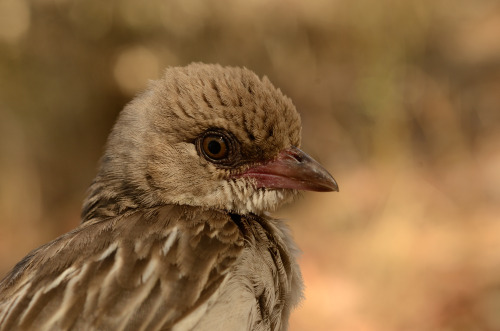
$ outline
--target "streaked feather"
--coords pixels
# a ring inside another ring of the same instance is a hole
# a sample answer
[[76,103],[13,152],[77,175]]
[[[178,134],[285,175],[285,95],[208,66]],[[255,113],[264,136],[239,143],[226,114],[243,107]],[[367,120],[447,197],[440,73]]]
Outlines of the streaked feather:
[[[245,330],[280,330],[291,307],[285,306],[293,290],[290,285],[293,278],[298,276],[298,269],[289,256],[291,252],[273,220],[255,216],[235,217],[223,212],[176,206],[164,206],[143,212],[132,212],[105,221],[89,220],[73,231],[34,251],[13,270],[0,284],[0,330],[32,329],[41,330],[160,330],[173,328],[174,330],[207,329],[201,326],[224,324],[240,325],[242,314],[255,323],[245,326]],[[221,308],[226,309],[223,322],[218,314]],[[245,300],[230,300],[236,296]],[[247,274],[253,274],[256,278],[248,278]]]

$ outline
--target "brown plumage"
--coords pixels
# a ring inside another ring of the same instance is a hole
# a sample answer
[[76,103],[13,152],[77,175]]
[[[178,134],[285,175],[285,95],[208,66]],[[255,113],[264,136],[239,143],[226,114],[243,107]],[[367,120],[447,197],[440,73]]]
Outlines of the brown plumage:
[[302,280],[295,260],[296,250],[287,228],[282,221],[271,218],[267,213],[295,196],[298,190],[332,191],[338,189],[334,180],[320,165],[300,150],[300,118],[292,102],[265,78],[261,79],[249,70],[215,65],[193,64],[186,67],[168,69],[162,79],[155,82],[123,110],[110,136],[99,172],[91,186],[83,208],[81,226],[28,254],[0,283],[0,330],[32,329],[49,330],[286,330],[291,309],[301,298]]

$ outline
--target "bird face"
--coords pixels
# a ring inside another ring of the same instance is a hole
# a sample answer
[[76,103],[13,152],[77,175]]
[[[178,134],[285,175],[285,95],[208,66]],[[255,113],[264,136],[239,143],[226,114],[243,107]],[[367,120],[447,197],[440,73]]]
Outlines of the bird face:
[[151,84],[150,88],[125,108],[111,134],[101,170],[101,179],[107,178],[134,194],[136,204],[150,205],[171,203],[228,210],[243,214],[250,213],[260,214],[277,208],[281,203],[291,200],[299,190],[327,191],[338,190],[337,184],[331,175],[315,161],[299,149],[301,125],[299,116],[292,102],[270,83],[266,76],[262,79],[247,69],[222,67],[217,65],[192,64],[186,67],[168,69],[162,79]]

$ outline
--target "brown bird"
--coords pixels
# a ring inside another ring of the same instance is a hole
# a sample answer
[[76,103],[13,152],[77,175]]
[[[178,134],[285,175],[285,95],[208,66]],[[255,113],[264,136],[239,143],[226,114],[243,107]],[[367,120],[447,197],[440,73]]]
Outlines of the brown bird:
[[248,69],[199,64],[167,69],[163,78],[152,83],[147,90],[125,107],[110,135],[100,168],[84,203],[80,227],[29,253],[0,283],[0,330],[286,330],[291,310],[302,298],[301,274],[295,259],[297,250],[284,221],[271,218],[267,212],[296,196],[297,190],[338,191],[337,183],[328,172],[300,149],[301,129],[300,117],[291,101],[265,77],[261,79]]

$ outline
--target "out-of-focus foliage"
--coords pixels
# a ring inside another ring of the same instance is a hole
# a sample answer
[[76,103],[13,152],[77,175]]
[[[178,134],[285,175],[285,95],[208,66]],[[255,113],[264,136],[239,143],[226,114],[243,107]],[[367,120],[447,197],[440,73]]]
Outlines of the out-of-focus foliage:
[[226,1],[214,0],[124,0],[120,1],[80,0],[0,0],[0,273],[4,273],[28,251],[78,225],[80,204],[92,179],[109,130],[121,107],[147,85],[147,80],[159,77],[164,67],[198,61],[245,66],[267,76],[293,99],[303,118],[304,149],[327,165],[340,184],[340,194],[305,194],[304,200],[280,213],[289,220],[304,254],[300,259],[306,284],[306,300],[292,316],[291,330],[500,330],[500,5],[498,1],[366,0],[341,1],[319,0]]

